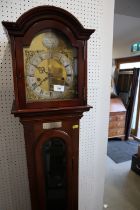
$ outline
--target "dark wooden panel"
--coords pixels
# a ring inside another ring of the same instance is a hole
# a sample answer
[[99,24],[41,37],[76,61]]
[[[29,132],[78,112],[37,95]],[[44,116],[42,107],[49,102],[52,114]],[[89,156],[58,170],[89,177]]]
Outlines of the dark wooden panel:
[[109,126],[109,135],[108,133],[109,138],[116,137],[124,136],[125,134],[125,124],[126,114],[126,110],[123,104],[121,99],[119,98],[112,98],[110,102],[110,109]]
[[133,72],[133,77],[131,86],[131,90],[130,97],[127,109],[126,118],[126,129],[125,140],[127,140],[130,134],[131,128],[131,126],[133,114],[135,101],[137,88],[138,87],[139,71],[140,69],[134,69]]
[[117,86],[117,90],[118,94],[121,92],[127,92],[128,93],[130,91],[132,80],[133,75],[131,74],[119,74]]

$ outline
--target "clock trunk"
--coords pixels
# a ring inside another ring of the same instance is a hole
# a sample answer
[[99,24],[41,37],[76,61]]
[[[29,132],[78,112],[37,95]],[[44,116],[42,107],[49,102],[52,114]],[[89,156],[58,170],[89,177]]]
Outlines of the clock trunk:
[[[28,170],[29,179],[31,195],[32,207],[33,210],[78,210],[78,170],[79,130],[79,116],[75,117],[71,117],[67,115],[63,116],[63,118],[60,116],[53,116],[54,120],[50,119],[53,117],[43,117],[43,119],[35,117],[32,120],[27,118],[22,118],[21,122],[23,123],[24,129],[26,149]],[[47,125],[47,128],[44,126]]]

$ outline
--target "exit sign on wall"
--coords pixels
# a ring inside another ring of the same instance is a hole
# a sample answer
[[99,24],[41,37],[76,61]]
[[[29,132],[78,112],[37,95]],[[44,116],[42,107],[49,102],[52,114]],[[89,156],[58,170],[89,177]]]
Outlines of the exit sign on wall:
[[137,42],[132,45],[131,46],[131,52],[139,52],[140,50],[140,42]]

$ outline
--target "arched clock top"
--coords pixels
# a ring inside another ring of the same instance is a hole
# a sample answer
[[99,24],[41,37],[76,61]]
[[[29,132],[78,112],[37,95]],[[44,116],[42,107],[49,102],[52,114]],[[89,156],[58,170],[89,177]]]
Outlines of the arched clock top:
[[40,21],[47,20],[56,20],[63,24],[67,27],[74,33],[78,40],[79,39],[84,40],[88,40],[90,36],[95,30],[93,29],[85,29],[79,21],[71,14],[67,11],[63,9],[57,7],[51,6],[39,6],[27,11],[15,22],[8,22],[4,21],[2,22],[3,26],[7,29],[9,35],[17,37],[18,36],[24,36],[24,35],[29,28]]
[[31,27],[27,30],[22,38],[23,38],[22,41],[23,46],[29,46],[31,43],[34,37],[38,35],[39,34],[44,33],[46,31],[50,30],[54,30],[59,33],[60,32],[64,34],[70,42],[71,42],[72,46],[79,47],[79,46],[83,47],[84,40],[79,40],[78,42],[77,38],[71,29],[67,27],[64,23],[60,22],[57,20],[43,20],[41,21],[40,21],[35,24],[31,25]]

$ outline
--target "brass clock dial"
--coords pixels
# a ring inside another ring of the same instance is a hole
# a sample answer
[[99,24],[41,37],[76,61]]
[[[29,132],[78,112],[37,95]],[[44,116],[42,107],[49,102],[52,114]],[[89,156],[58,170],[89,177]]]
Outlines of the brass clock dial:
[[36,36],[33,40],[29,48],[24,48],[24,64],[25,68],[26,90],[26,97],[27,101],[43,100],[68,99],[76,97],[77,89],[76,85],[77,75],[77,63],[76,50],[72,48],[69,44],[67,40],[63,39],[63,36],[58,35],[51,31],[47,31],[49,32],[42,33]]

